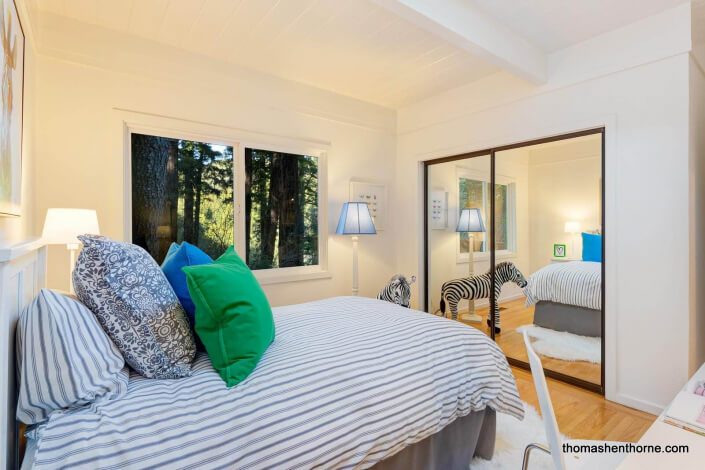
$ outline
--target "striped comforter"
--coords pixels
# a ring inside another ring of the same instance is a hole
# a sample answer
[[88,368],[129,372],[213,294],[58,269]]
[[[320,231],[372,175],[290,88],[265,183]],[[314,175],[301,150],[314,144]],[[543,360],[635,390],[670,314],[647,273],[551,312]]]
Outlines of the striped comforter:
[[601,309],[601,263],[596,262],[573,261],[564,263],[551,264],[538,270],[531,275],[524,290],[527,306],[533,305],[539,301],[549,301],[597,310]]
[[523,407],[505,357],[496,344],[478,330],[459,323],[373,299],[353,297],[341,297],[273,309],[277,336],[252,374],[242,383],[228,390],[203,353],[197,356],[191,377],[175,380],[148,379],[132,374],[125,397],[60,415],[30,432],[38,440],[33,469],[53,469],[74,466],[78,468],[235,468],[244,469],[279,468],[365,468],[436,432],[460,416],[489,407],[522,419]]

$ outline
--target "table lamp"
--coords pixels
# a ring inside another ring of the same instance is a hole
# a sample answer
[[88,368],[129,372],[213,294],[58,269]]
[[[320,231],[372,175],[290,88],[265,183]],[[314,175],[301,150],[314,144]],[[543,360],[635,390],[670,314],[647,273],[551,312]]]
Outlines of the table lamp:
[[353,235],[352,239],[353,251],[353,276],[352,295],[357,296],[359,291],[358,286],[358,235],[369,234],[376,234],[374,223],[370,214],[368,205],[364,202],[346,202],[343,206],[336,232],[337,234],[346,235]]
[[71,273],[75,264],[76,251],[79,249],[80,243],[77,237],[84,234],[99,234],[99,228],[96,210],[84,209],[56,208],[50,208],[47,212],[43,229],[42,238],[47,245],[56,244],[61,245],[65,244],[70,253],[69,278],[69,289],[70,293],[74,293]]
[[565,233],[571,234],[571,257],[576,259],[575,244],[575,238],[576,238],[575,234],[580,233],[581,231],[580,223],[576,221],[566,221],[564,227]]
[[[486,231],[482,218],[480,209],[474,208],[466,208],[461,210],[456,230],[456,232],[461,232],[468,233],[469,247],[468,245],[469,267],[469,277],[472,277],[474,270],[474,238],[472,233],[481,233]],[[482,318],[475,313],[474,300],[468,300],[468,313],[460,316],[461,320],[472,322],[481,322]]]

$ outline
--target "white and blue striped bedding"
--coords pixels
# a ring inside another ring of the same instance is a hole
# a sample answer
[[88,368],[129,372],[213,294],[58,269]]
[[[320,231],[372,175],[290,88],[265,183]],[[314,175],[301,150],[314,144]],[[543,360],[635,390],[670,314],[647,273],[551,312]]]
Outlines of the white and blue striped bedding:
[[38,439],[33,469],[65,468],[230,468],[365,468],[436,432],[460,416],[489,407],[522,419],[523,409],[510,368],[500,348],[479,330],[455,322],[373,299],[353,297],[340,297],[274,309],[277,336],[252,374],[238,385],[228,390],[204,354],[197,355],[192,376],[174,380],[148,379],[132,374],[125,397],[58,416],[29,432],[31,437]]
[[115,399],[126,393],[128,385],[128,371],[118,350],[106,334],[90,310],[77,300],[43,288],[36,297],[23,311],[18,321],[16,338],[19,393],[16,419],[28,424],[40,423],[55,413],[62,413],[67,409],[84,406],[88,403]]
[[601,263],[597,262],[572,261],[570,262],[551,264],[536,271],[529,277],[527,285],[524,289],[527,306],[533,305],[539,301],[549,301],[597,310],[601,310]]

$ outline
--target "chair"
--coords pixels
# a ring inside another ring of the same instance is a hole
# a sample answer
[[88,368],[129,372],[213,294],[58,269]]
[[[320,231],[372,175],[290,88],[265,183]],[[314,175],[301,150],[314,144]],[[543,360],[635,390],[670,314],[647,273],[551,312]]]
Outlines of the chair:
[[[539,450],[551,455],[555,470],[578,469],[602,469],[606,470],[616,468],[626,455],[622,453],[563,453],[563,446],[540,358],[533,349],[526,330],[523,334],[533,378],[538,397],[548,442],[548,446],[536,443],[529,444],[525,449],[522,469],[527,470],[529,462],[530,455],[533,450]],[[621,442],[584,440],[570,440],[565,443],[574,446],[608,444],[615,445],[626,444]]]

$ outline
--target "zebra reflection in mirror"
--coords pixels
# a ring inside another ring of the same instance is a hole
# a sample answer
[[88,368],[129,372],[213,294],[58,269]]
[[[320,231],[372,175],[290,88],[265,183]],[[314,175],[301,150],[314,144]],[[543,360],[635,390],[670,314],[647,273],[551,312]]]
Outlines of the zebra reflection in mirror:
[[[446,303],[448,304],[453,320],[457,320],[459,301],[463,299],[473,300],[489,298],[491,287],[491,278],[490,271],[485,272],[487,273],[471,277],[457,279],[443,283],[441,291],[441,312],[445,314]],[[508,282],[515,282],[520,288],[524,288],[528,283],[522,274],[512,262],[502,262],[496,265],[496,281],[494,297],[495,299],[494,316],[495,322],[495,332],[500,333],[500,319],[498,301],[501,291],[503,285]],[[490,319],[488,315],[487,322],[490,326]]]
[[393,303],[408,308],[410,307],[410,298],[411,296],[410,285],[416,281],[416,276],[412,276],[408,282],[404,275],[398,274],[393,276],[384,288],[378,294],[377,299]]

